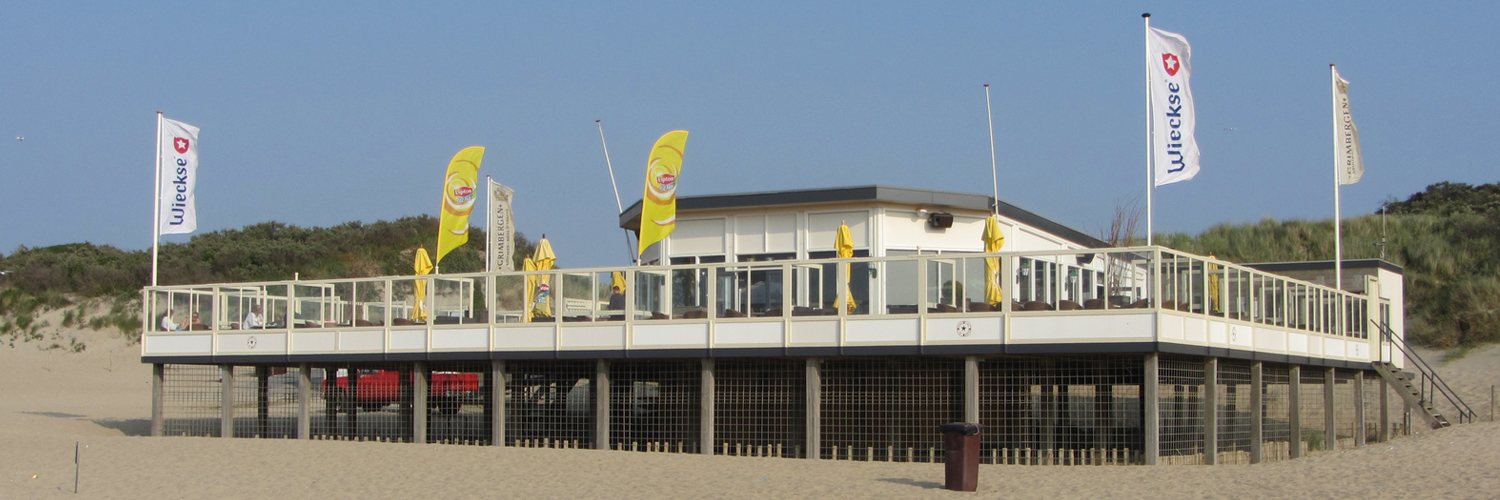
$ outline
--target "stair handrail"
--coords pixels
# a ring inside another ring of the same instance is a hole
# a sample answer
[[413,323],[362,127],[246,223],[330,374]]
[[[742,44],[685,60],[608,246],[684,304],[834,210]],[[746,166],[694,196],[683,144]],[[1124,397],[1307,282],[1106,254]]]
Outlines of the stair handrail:
[[1387,325],[1370,320],[1380,331],[1383,339],[1398,349],[1408,359],[1415,361],[1414,366],[1422,376],[1421,385],[1422,396],[1424,401],[1430,399],[1428,395],[1428,385],[1432,387],[1433,391],[1442,394],[1447,400],[1459,413],[1459,423],[1471,423],[1475,421],[1477,413],[1459,397],[1426,361],[1407,345],[1404,338],[1399,339],[1395,337],[1392,329]]

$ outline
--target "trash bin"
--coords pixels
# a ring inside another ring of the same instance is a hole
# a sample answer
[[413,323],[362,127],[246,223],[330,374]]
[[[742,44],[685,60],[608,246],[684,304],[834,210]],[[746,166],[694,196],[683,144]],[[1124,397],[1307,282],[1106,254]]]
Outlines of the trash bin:
[[977,488],[977,478],[980,450],[982,425],[976,423],[955,422],[940,425],[940,431],[944,434],[945,448],[945,488],[954,491],[974,492]]

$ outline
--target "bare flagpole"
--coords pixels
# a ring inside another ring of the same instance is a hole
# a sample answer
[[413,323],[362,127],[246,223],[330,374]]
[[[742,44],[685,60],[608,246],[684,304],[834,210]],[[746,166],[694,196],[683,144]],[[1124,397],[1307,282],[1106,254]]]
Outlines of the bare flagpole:
[[1337,88],[1338,82],[1335,65],[1330,63],[1331,98],[1333,113],[1334,181],[1334,188],[1335,216],[1334,220],[1335,230],[1335,288],[1342,289],[1341,248],[1341,211],[1340,194],[1342,181],[1338,157],[1340,145],[1339,136],[1339,116]]
[[998,206],[999,202],[998,195],[998,180],[996,162],[996,153],[994,141],[992,108],[990,96],[990,85],[986,83],[984,87],[986,95],[987,114],[989,125],[989,134],[992,163],[992,185],[994,197],[994,213],[998,215]]
[[161,176],[160,164],[161,154],[162,119],[162,112],[157,110],[156,151],[154,165],[155,176],[153,202],[153,222],[152,226],[153,236],[151,286],[157,286],[159,244],[160,198]]
[[[602,120],[596,120],[604,152],[613,190],[617,203],[617,213],[623,213],[623,207],[616,182],[607,148],[607,143],[602,128]],[[622,228],[625,234],[625,242],[627,245],[627,251],[630,258],[633,263],[638,263],[634,249],[631,244],[630,231]]]
[[1151,125],[1152,119],[1150,67],[1151,62],[1150,45],[1150,13],[1142,13],[1145,24],[1145,87],[1146,107],[1145,120],[1147,148],[1146,152],[1147,158],[1146,164],[1148,173],[1147,180],[1147,231],[1146,238],[1148,247],[1153,244],[1153,196],[1155,179],[1154,174],[1154,148],[1153,133]]

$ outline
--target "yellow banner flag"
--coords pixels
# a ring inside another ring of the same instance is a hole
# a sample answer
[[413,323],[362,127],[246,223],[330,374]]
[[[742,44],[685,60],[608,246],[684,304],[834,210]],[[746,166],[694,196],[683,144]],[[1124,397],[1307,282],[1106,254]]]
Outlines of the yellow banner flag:
[[676,202],[676,192],[688,131],[677,130],[669,132],[660,137],[653,147],[649,156],[642,206],[638,253],[643,253],[650,245],[666,238],[675,228]]
[[435,262],[441,262],[442,258],[452,250],[463,245],[468,241],[469,217],[473,209],[479,190],[477,184],[477,175],[485,148],[476,146],[463,149],[454,156],[448,167],[445,179],[442,210],[440,217],[440,228]]

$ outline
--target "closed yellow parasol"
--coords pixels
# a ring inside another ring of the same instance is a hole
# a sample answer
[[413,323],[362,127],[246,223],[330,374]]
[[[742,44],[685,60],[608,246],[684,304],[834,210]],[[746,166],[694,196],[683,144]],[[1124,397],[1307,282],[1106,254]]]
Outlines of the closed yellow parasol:
[[[549,317],[553,316],[551,302],[550,275],[531,275],[527,276],[528,292],[528,304],[531,309],[530,318],[536,318]],[[539,241],[532,257],[525,260],[523,265],[525,270],[532,271],[545,271],[553,268],[557,259],[547,238],[544,235]]]
[[[1000,257],[987,257],[984,264],[986,276],[986,302],[992,305],[1002,304],[1003,296],[1001,284],[1001,272]],[[984,244],[984,253],[990,253],[999,252],[1004,244],[1004,235],[999,225],[997,216],[991,215],[986,221],[982,237]]]
[[[411,317],[412,321],[426,321],[428,314],[426,305],[427,293],[427,279],[415,280],[415,306],[412,311]],[[416,275],[426,275],[431,273],[434,267],[425,248],[419,247],[415,253],[414,270]]]
[[[841,221],[841,224],[837,230],[835,240],[836,256],[839,258],[853,258],[853,242],[847,222]],[[855,309],[856,305],[849,287],[849,283],[846,281],[845,293],[846,303],[846,307],[849,314],[853,314]],[[845,262],[842,266],[845,275],[849,276],[850,264]]]

